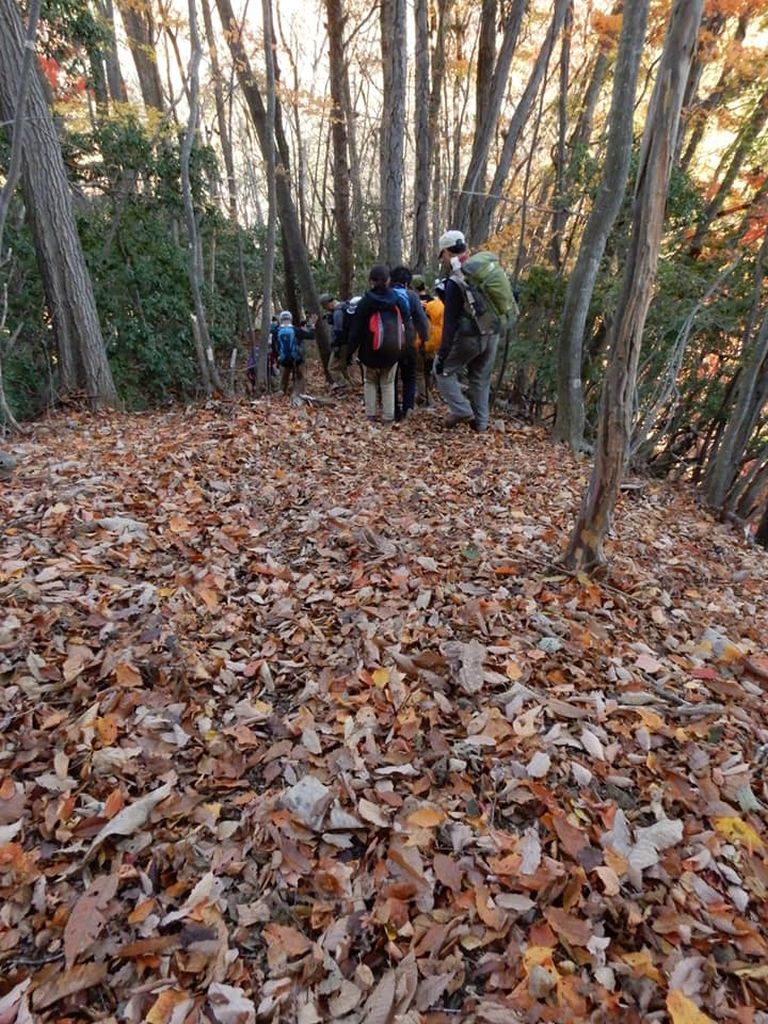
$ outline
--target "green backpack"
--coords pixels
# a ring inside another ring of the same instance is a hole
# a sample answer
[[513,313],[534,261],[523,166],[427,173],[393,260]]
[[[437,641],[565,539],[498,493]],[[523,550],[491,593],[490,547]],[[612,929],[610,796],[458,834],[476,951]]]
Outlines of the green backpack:
[[[518,311],[509,278],[500,263],[497,255],[487,251],[482,251],[473,254],[462,264],[461,271],[471,294],[479,294],[483,305],[491,308],[487,311],[495,314],[499,322],[498,332],[503,334],[516,318]],[[482,314],[476,318],[480,322]]]

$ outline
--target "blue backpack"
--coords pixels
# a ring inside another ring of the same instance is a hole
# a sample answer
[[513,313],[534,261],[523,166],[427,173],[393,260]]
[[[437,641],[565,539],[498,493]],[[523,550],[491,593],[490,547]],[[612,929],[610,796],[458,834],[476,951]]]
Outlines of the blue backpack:
[[295,366],[303,362],[303,355],[300,343],[295,330],[290,324],[284,324],[277,329],[277,346],[278,362],[284,366]]

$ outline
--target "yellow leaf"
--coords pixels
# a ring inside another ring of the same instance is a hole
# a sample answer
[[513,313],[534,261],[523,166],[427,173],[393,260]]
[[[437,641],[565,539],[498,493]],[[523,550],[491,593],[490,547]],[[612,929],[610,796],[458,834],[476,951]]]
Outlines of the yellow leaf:
[[553,960],[553,952],[552,948],[543,946],[531,946],[523,953],[523,964],[526,974],[530,973],[531,969],[535,966],[545,967],[549,969],[556,970]]
[[439,826],[447,819],[445,814],[441,809],[425,806],[410,814],[407,818],[407,822],[411,827],[424,828],[434,828]]
[[621,959],[636,971],[638,975],[648,978],[658,984],[662,984],[663,980],[662,976],[651,960],[650,955],[644,951],[638,952],[630,952],[621,955]]
[[695,1003],[678,990],[671,990],[667,997],[667,1009],[670,1015],[672,1024],[715,1024],[714,1020],[700,1011]]
[[390,682],[390,673],[388,669],[379,667],[372,672],[372,678],[375,686],[379,688],[383,688]]
[[756,831],[739,817],[725,817],[716,817],[712,819],[715,829],[720,836],[730,842],[745,846],[752,854],[755,850],[762,851],[766,846]]
[[640,716],[643,722],[643,725],[647,728],[649,732],[656,732],[663,728],[665,724],[664,719],[657,713],[646,708],[639,707],[634,709]]

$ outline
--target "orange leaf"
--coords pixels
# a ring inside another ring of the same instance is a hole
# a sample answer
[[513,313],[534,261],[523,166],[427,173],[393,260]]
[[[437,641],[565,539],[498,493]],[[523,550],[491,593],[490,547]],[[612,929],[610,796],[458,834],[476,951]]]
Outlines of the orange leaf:
[[[172,1018],[176,1009],[183,1004],[187,1004],[190,1010],[193,1004],[193,999],[186,993],[176,989],[169,988],[162,991],[148,1012],[145,1018],[146,1024],[167,1024]],[[176,1016],[177,1020],[183,1018]]]
[[588,921],[574,917],[561,908],[549,907],[544,914],[547,921],[560,938],[572,945],[586,947],[592,937],[592,928]]
[[409,826],[417,828],[435,828],[444,823],[446,819],[446,815],[441,809],[425,805],[417,810],[408,815],[406,821]]
[[118,685],[128,687],[139,687],[143,685],[141,674],[137,668],[132,664],[128,662],[121,662],[115,668],[114,673]]
[[124,795],[120,789],[115,789],[110,793],[105,802],[105,816],[109,819],[113,818],[125,805]]

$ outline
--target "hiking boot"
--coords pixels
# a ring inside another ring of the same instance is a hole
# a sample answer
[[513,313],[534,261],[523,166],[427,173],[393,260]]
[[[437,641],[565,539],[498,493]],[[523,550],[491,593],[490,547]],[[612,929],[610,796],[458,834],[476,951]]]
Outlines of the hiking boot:
[[464,416],[456,414],[450,414],[444,421],[446,428],[452,429],[463,423],[474,424],[475,421],[473,416]]
[[473,431],[477,433],[483,433],[489,431],[489,425],[480,425],[477,421],[473,419],[470,425]]

